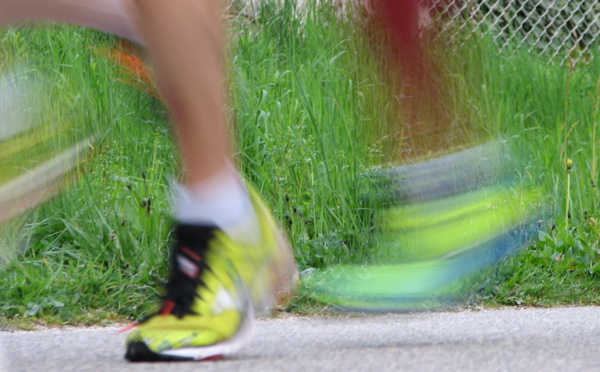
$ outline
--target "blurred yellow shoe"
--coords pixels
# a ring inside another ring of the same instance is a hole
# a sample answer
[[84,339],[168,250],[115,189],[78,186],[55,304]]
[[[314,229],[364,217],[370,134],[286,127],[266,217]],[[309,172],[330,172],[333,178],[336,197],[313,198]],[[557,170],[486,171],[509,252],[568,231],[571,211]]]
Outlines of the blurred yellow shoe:
[[215,359],[238,352],[251,338],[255,313],[269,309],[277,302],[280,306],[290,299],[298,281],[298,273],[289,247],[256,192],[249,190],[259,222],[261,241],[257,244],[241,244],[242,239],[233,239],[217,227],[183,224],[175,226],[176,241],[172,255],[172,272],[166,290],[161,311],[139,325],[127,338],[125,359],[133,361],[204,360]]

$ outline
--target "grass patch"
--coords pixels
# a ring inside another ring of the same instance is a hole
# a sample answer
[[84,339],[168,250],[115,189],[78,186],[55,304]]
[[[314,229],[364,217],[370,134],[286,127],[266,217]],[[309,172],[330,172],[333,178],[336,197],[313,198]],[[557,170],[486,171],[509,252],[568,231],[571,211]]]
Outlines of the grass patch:
[[[3,70],[26,64],[31,76],[41,76],[54,83],[51,101],[68,108],[49,116],[45,108],[37,114],[42,126],[52,128],[53,118],[68,118],[65,142],[95,134],[90,159],[79,166],[76,178],[64,192],[39,208],[3,226],[3,252],[19,252],[19,258],[0,271],[0,314],[5,324],[87,324],[143,318],[152,312],[166,277],[171,218],[168,187],[171,176],[177,177],[177,163],[163,106],[156,99],[117,81],[119,72],[97,49],[115,44],[116,38],[74,27],[55,26],[50,29],[17,29],[0,33]],[[389,160],[389,148],[397,146],[386,125],[395,107],[389,86],[381,81],[380,65],[354,22],[340,19],[329,4],[312,5],[302,13],[286,0],[282,8],[268,3],[258,16],[238,17],[231,22],[231,116],[239,146],[236,155],[244,175],[261,191],[289,236],[301,269],[326,267],[343,262],[367,262],[374,258],[372,216],[374,206],[361,195],[370,188],[364,175],[369,168]],[[594,285],[598,279],[598,117],[600,58],[573,68],[547,58],[519,52],[500,55],[488,39],[461,49],[445,66],[456,104],[480,131],[514,140],[525,150],[519,178],[546,185],[544,205],[547,217],[539,221],[539,236],[518,255],[465,281],[465,300],[489,305],[522,305],[597,304],[599,297]],[[298,313],[324,310],[303,294],[291,307]],[[569,158],[574,164],[569,177],[564,165]]]

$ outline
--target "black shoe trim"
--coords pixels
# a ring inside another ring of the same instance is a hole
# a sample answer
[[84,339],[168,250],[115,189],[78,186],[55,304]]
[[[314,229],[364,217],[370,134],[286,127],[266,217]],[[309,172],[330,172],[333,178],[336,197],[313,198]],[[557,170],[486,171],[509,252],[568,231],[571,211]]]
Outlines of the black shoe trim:
[[150,350],[144,342],[138,341],[128,343],[125,359],[131,362],[188,362],[195,361],[199,362],[220,360],[225,357],[221,354],[215,355],[196,360],[196,359],[189,357],[177,357],[158,354]]
[[144,342],[138,341],[128,343],[127,350],[125,355],[125,359],[131,362],[153,362],[176,361],[193,361],[193,358],[177,357],[169,356],[158,354],[150,350]]
[[[199,297],[197,289],[205,284],[202,279],[204,270],[210,269],[204,259],[210,240],[214,239],[214,234],[217,229],[215,226],[183,224],[181,223],[174,227],[175,237],[175,242],[171,256],[171,273],[163,300],[172,303],[172,308],[169,313],[179,318],[189,314],[193,315],[194,313],[191,309],[195,299]],[[190,277],[180,270],[178,261],[178,257],[185,257],[188,262],[193,264],[197,269],[197,273],[195,277]]]

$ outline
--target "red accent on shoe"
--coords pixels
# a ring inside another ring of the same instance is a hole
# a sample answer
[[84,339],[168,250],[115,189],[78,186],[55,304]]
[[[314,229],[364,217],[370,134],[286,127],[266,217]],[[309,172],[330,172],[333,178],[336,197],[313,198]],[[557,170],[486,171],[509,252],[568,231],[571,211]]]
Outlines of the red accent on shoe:
[[161,311],[161,315],[164,316],[170,315],[172,311],[175,306],[175,302],[166,300]]
[[205,358],[198,360],[200,361],[209,361],[220,360],[224,359],[224,356],[222,355],[214,355],[216,356],[212,356]]
[[119,333],[123,333],[135,328],[140,324],[138,324],[136,323],[125,327],[117,331]]
[[182,250],[189,256],[197,261],[202,261],[202,257],[197,254],[187,247],[182,247]]

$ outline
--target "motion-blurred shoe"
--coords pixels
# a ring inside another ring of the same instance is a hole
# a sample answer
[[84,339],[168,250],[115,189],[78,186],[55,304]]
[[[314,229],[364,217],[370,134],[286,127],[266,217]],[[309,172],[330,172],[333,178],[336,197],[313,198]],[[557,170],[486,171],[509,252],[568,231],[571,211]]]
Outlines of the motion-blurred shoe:
[[215,226],[207,226],[180,224],[175,227],[176,242],[172,254],[172,272],[166,290],[161,311],[140,324],[127,338],[125,358],[130,361],[211,360],[235,353],[250,339],[256,313],[271,309],[273,305],[284,306],[291,297],[298,282],[298,272],[286,239],[281,235],[267,209],[255,191],[249,190],[259,222],[261,239],[259,243],[248,244],[240,243],[241,239],[234,239]]

